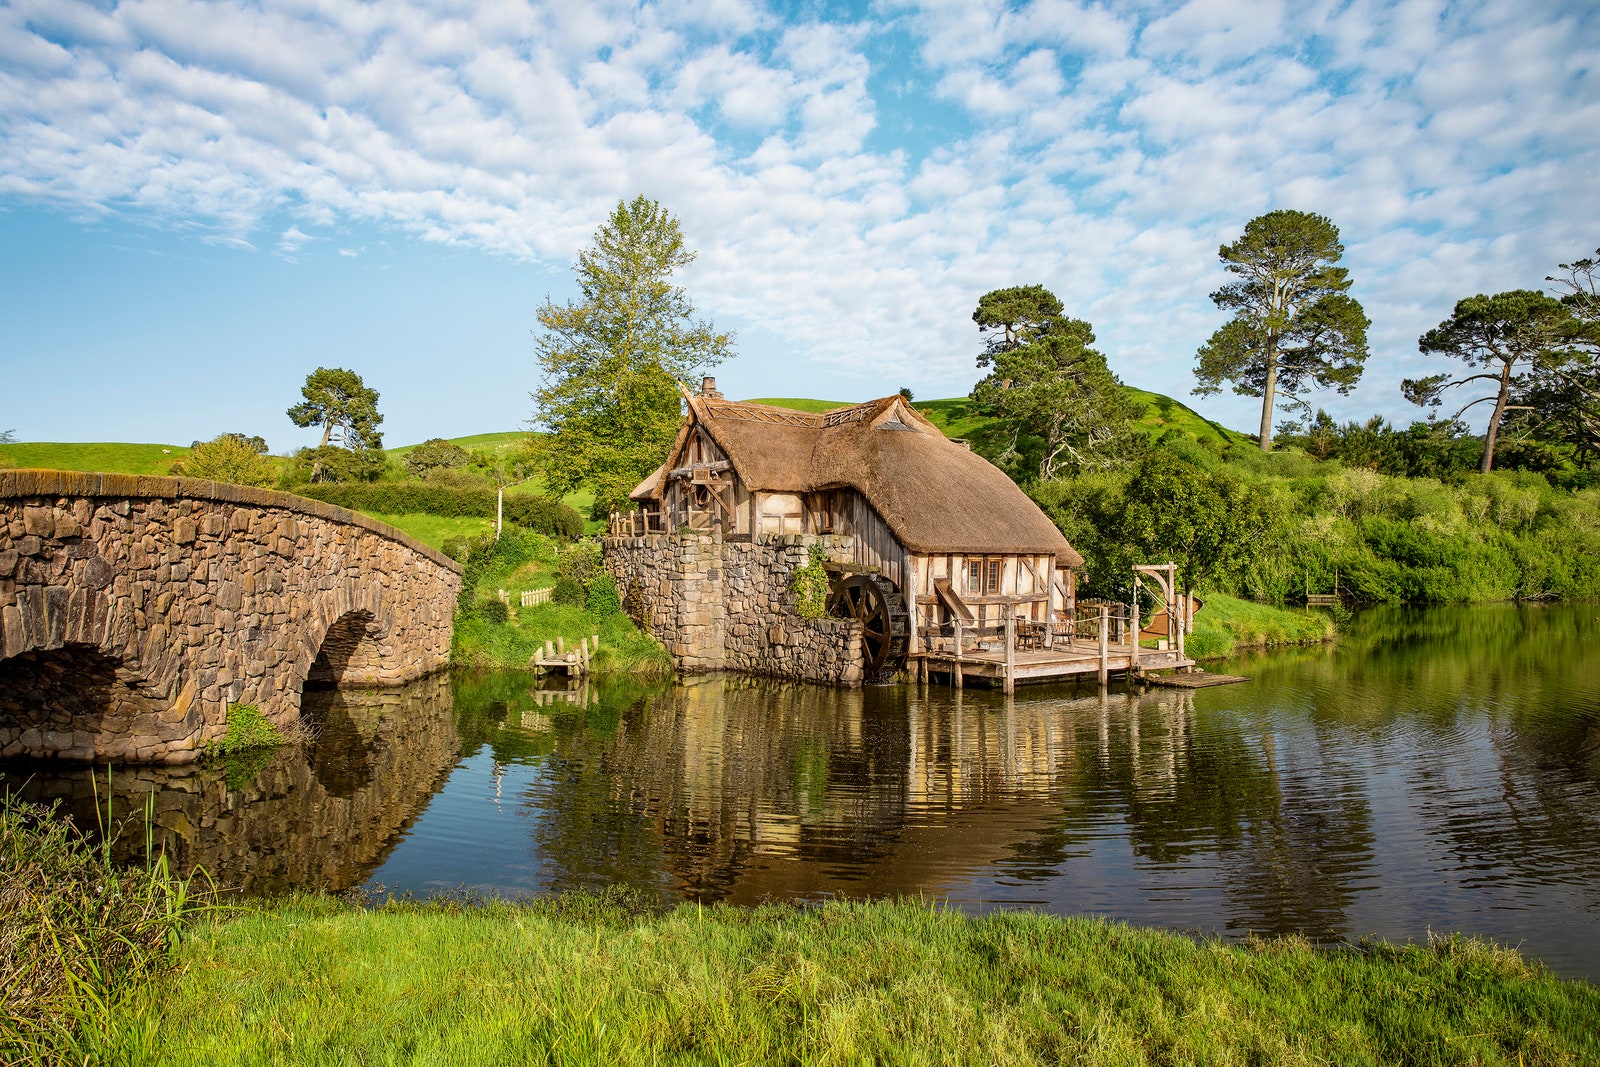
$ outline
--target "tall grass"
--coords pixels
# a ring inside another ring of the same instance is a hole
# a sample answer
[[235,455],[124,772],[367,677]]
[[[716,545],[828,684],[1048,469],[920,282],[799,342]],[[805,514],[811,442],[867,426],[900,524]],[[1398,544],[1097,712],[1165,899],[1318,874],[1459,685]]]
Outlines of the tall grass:
[[108,771],[105,823],[97,845],[53,809],[7,796],[0,798],[0,1048],[0,1063],[82,1063],[94,1059],[84,1047],[106,1034],[124,996],[174,960],[184,926],[200,905],[189,880],[174,876],[163,853],[151,853],[147,813],[146,863],[142,869],[122,869],[113,864]]
[[688,905],[663,914],[562,897],[533,905],[393,905],[365,912],[329,901],[295,900],[203,927],[185,948],[182,971],[124,1005],[114,1021],[108,1051],[124,1062],[186,1064],[412,1063],[723,1064],[1579,1064],[1600,1058],[1600,993],[1591,984],[1560,981],[1513,951],[1457,936],[1414,947],[1372,943],[1320,948],[1298,939],[1228,944],[1099,921],[1010,912],[975,918],[916,903],[830,904],[820,907],[705,908]]

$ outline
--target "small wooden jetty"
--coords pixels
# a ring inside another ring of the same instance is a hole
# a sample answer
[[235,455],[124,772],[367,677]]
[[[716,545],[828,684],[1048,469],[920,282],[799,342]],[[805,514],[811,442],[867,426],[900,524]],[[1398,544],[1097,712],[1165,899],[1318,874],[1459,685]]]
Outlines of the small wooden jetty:
[[1009,694],[1018,683],[1046,682],[1092,676],[1103,686],[1115,675],[1142,677],[1155,670],[1188,670],[1195,663],[1184,654],[1181,639],[1174,648],[1166,641],[1157,642],[1157,648],[1145,647],[1129,624],[1130,610],[1123,606],[1098,605],[1088,617],[1039,626],[1010,616],[997,628],[968,627],[958,620],[951,626],[949,635],[927,635],[923,647],[908,655],[908,669],[916,681],[925,682],[938,675],[959,689],[971,681],[998,683]]
[[600,647],[600,640],[597,634],[583,640],[578,646],[568,649],[563,638],[558,637],[553,641],[547,641],[536,653],[529,665],[540,673],[553,673],[564,674],[570,677],[580,677],[589,673],[592,660]]
[[1190,672],[1167,675],[1149,675],[1144,680],[1151,684],[1173,688],[1194,689],[1246,682],[1248,678],[1205,672]]

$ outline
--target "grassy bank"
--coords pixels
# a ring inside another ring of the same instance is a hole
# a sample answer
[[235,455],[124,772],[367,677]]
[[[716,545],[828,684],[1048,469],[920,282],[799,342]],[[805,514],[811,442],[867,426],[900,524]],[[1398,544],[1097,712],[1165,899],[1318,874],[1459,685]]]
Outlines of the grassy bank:
[[1336,627],[1333,617],[1326,612],[1265,605],[1220,594],[1201,594],[1204,606],[1194,617],[1194,632],[1186,637],[1186,652],[1194,659],[1222,658],[1243,650],[1324,642],[1335,638]]
[[[671,660],[656,639],[638,628],[624,611],[614,582],[602,568],[599,545],[593,541],[564,545],[535,533],[508,529],[502,538],[445,539],[443,549],[465,563],[464,589],[455,622],[451,664],[470,669],[526,669],[539,646],[559,639],[573,647],[586,638],[601,637],[601,651],[593,663],[597,673],[628,673],[655,676],[671,675]],[[522,592],[548,589],[553,595],[548,602],[522,607]]]
[[129,1064],[472,1063],[971,1063],[1576,1064],[1600,1058],[1600,990],[1557,979],[1512,952],[1458,937],[1415,948],[1376,944],[1321,950],[1296,940],[1230,945],[1098,921],[1012,913],[976,919],[918,904],[833,904],[813,909],[767,907],[751,911],[685,906],[664,915],[638,915],[582,897],[521,906],[402,905],[364,912],[327,900],[296,900],[200,927],[181,953],[179,971],[141,991],[83,1051]]

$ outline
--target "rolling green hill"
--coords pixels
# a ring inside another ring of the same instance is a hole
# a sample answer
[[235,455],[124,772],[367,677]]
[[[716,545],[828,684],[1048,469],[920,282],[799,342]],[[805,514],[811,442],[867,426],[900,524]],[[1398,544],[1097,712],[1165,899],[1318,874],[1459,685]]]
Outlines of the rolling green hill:
[[[1139,428],[1153,440],[1171,431],[1204,443],[1255,445],[1254,437],[1228,429],[1202,416],[1186,405],[1168,396],[1131,387],[1123,386],[1128,395],[1144,412],[1139,421]],[[951,438],[972,440],[982,450],[988,436],[994,432],[995,420],[977,413],[975,405],[967,397],[914,402],[913,406]],[[843,402],[792,398],[758,398],[746,402],[809,412],[820,412],[847,405]]]
[[168,475],[172,463],[189,456],[188,446],[127,443],[82,443],[18,442],[0,446],[0,458],[19,468],[38,468],[59,470],[154,475]]

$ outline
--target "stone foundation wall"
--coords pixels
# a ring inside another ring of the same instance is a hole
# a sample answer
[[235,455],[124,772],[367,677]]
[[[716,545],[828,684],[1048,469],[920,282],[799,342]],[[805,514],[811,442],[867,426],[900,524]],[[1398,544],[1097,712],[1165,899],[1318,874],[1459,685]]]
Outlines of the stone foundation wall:
[[847,687],[860,686],[863,676],[860,627],[855,621],[828,619],[809,622],[795,613],[790,585],[793,572],[807,563],[810,545],[819,544],[830,558],[848,559],[854,540],[842,536],[758,535],[751,541],[730,542],[700,535],[676,534],[611,538],[605,540],[605,560],[627,608],[663,643],[680,671],[700,672],[724,670]]

